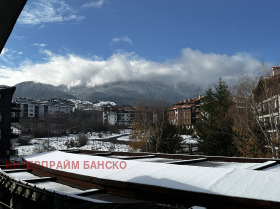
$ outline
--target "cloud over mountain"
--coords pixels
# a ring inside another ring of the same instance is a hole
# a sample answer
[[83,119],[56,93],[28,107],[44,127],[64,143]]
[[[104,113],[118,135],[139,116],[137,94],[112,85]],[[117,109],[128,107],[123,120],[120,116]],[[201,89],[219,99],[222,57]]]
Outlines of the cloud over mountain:
[[230,79],[235,77],[245,70],[250,72],[255,70],[259,62],[247,53],[240,53],[230,56],[222,54],[208,53],[204,53],[200,51],[187,48],[182,50],[180,57],[173,60],[169,60],[164,62],[155,62],[147,60],[134,53],[119,52],[112,55],[106,59],[89,59],[74,54],[60,55],[45,50],[47,57],[45,62],[41,63],[36,63],[28,62],[20,66],[20,70],[5,68],[0,69],[1,73],[0,78],[0,84],[13,85],[25,81],[32,81],[50,84],[58,86],[62,84],[70,86],[82,85],[93,86],[118,81],[157,81],[167,84],[174,85],[179,82],[195,83],[200,85],[205,86],[217,81],[219,77]]

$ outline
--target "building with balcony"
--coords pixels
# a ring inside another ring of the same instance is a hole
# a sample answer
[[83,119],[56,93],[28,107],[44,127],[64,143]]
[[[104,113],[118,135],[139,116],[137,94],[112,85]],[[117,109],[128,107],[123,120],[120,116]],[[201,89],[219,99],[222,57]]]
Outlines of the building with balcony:
[[186,99],[179,102],[167,108],[169,121],[173,124],[179,127],[190,129],[194,128],[194,126],[197,120],[200,116],[200,107],[202,103],[203,96],[199,96],[192,99]]
[[10,139],[17,137],[13,135],[11,129],[11,124],[17,122],[18,122],[18,112],[13,103],[12,105],[12,97],[15,91],[16,87],[14,87],[0,86],[0,162],[9,161],[10,155]]
[[103,122],[104,124],[107,123],[110,125],[118,125],[131,126],[134,117],[135,109],[131,106],[127,105],[123,105],[121,106],[104,106],[103,109]]
[[73,107],[72,103],[66,100],[57,99],[47,100],[38,100],[23,98],[16,98],[15,97],[14,102],[15,103],[17,108],[21,110],[20,114],[20,118],[44,118],[47,116],[51,116],[56,117],[62,114],[68,114],[72,112],[73,108]]
[[272,67],[272,75],[266,76],[262,76],[259,81],[256,88],[253,91],[253,99],[257,106],[256,111],[257,115],[262,122],[264,126],[267,129],[271,132],[275,132],[277,128],[278,132],[277,130],[278,133],[280,129],[280,113],[279,108],[280,102],[279,104],[280,98],[280,67]]

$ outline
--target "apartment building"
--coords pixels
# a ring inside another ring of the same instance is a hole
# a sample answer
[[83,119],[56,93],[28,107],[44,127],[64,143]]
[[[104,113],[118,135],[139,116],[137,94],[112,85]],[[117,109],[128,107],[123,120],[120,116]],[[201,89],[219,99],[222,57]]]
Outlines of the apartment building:
[[171,123],[175,125],[183,128],[183,127],[188,129],[193,128],[197,120],[200,116],[200,108],[202,103],[203,97],[204,96],[199,96],[192,99],[186,99],[179,102],[167,108],[168,113],[168,117]]
[[127,105],[123,105],[121,106],[104,106],[103,109],[103,123],[107,123],[111,125],[121,125],[130,126],[132,123],[134,115],[135,109],[131,106]]
[[[280,111],[279,107],[280,103],[280,67],[272,67],[272,75],[268,76],[262,76],[259,81],[257,86],[253,91],[253,98],[254,100],[257,104],[257,108],[258,116],[259,118],[268,129],[270,129],[270,132],[274,132],[276,128],[279,129],[280,121]],[[271,126],[269,127],[266,126]]]
[[48,115],[53,116],[57,116],[61,114],[68,114],[72,112],[73,106],[69,101],[65,100],[58,99],[46,100],[38,100],[23,98],[17,98],[15,99],[14,100],[14,104],[15,102],[17,108],[21,110],[20,114],[20,118],[43,118],[47,116]]
[[15,137],[13,136],[11,129],[11,124],[17,122],[18,122],[17,111],[14,107],[15,107],[12,102],[12,97],[15,91],[16,87],[14,87],[0,86],[0,161],[3,162],[9,160],[10,154],[10,139]]

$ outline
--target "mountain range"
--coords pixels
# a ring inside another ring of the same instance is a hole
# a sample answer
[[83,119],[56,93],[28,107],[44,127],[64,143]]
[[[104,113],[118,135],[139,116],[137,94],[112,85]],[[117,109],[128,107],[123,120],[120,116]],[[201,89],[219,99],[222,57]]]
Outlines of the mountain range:
[[65,85],[55,86],[48,84],[38,83],[30,81],[26,82],[23,82],[16,85],[16,90],[13,97],[22,97],[36,99],[49,99],[53,98],[86,100],[91,102],[102,101],[112,101],[119,105],[124,104],[136,105],[141,100],[148,102],[155,100],[160,100],[165,102],[168,104],[172,104],[180,100],[197,96],[203,92],[199,86],[182,83],[172,86],[163,84],[159,82],[133,81],[121,81],[103,84],[92,87],[81,86],[77,86],[69,88]]

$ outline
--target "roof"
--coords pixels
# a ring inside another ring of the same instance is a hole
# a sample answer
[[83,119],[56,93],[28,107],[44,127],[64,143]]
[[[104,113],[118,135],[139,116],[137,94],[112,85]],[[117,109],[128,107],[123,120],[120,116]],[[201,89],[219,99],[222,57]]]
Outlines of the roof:
[[[175,189],[180,191],[197,192],[207,194],[225,195],[231,197],[237,197],[262,200],[280,202],[280,173],[278,169],[274,170],[257,171],[262,166],[275,165],[275,161],[269,161],[261,163],[241,163],[241,165],[230,165],[223,167],[194,166],[190,165],[178,165],[165,163],[143,162],[135,160],[128,160],[98,156],[73,154],[59,151],[52,151],[54,152],[42,153],[37,155],[25,157],[25,161],[42,162],[51,161],[57,166],[65,160],[69,162],[74,162],[80,165],[79,169],[67,168],[57,168],[53,165],[53,169],[76,174],[100,179],[104,179],[121,182],[128,182],[132,183],[157,186],[163,188]],[[103,163],[115,161],[122,161],[126,163],[126,167],[122,169],[107,169],[87,168],[83,165],[92,165],[92,162],[99,163]]]
[[23,8],[27,1],[28,0],[3,0],[1,1],[0,2],[0,53],[1,53],[9,37],[18,18]]
[[182,104],[180,105],[176,104],[176,105],[171,106],[167,108],[169,112],[170,111],[177,110],[178,109],[179,110],[193,107],[194,106],[196,105],[192,104],[184,104],[186,105]]

